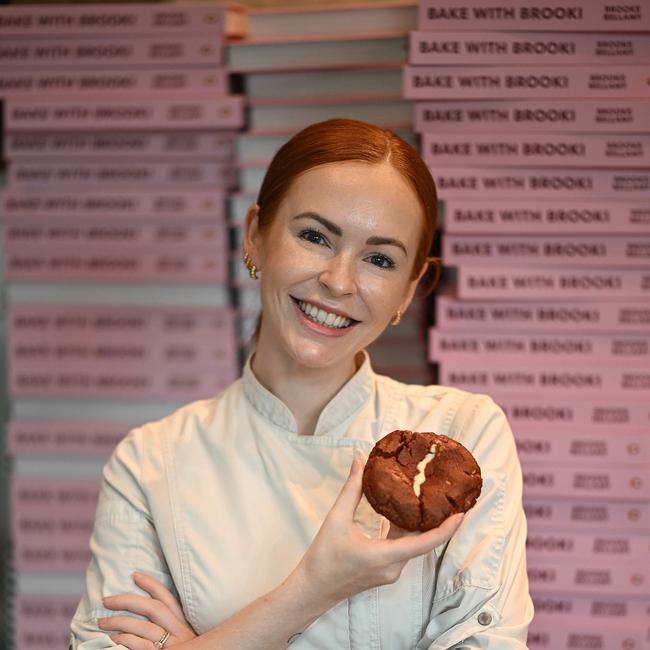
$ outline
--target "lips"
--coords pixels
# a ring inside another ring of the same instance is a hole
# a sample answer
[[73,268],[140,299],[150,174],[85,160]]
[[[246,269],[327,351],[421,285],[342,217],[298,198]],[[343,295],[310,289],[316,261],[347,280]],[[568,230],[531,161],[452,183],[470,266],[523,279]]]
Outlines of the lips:
[[338,311],[332,311],[320,305],[306,301],[300,300],[292,296],[292,299],[303,314],[310,320],[318,325],[336,330],[344,329],[349,327],[360,322]]

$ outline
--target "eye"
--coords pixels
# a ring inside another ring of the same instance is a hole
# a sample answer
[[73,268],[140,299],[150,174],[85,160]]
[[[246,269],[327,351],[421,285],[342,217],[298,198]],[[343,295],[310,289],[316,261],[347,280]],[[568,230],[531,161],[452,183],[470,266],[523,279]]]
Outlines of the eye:
[[366,260],[372,264],[380,268],[389,270],[395,268],[395,264],[392,259],[383,254],[375,253],[367,257]]
[[327,239],[324,234],[317,230],[313,229],[305,229],[298,234],[299,238],[303,239],[311,243],[318,245],[328,245],[329,243]]

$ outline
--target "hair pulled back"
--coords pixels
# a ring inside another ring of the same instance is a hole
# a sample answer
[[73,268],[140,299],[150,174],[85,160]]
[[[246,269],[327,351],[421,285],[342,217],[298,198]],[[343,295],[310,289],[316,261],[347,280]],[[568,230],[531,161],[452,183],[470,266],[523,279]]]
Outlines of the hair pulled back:
[[259,207],[258,217],[260,229],[264,230],[272,223],[279,206],[295,179],[300,175],[318,166],[338,162],[361,162],[371,164],[389,163],[401,174],[414,190],[422,207],[423,217],[422,231],[411,276],[416,278],[425,264],[431,261],[428,257],[436,227],[437,217],[437,196],[435,184],[429,170],[415,149],[392,132],[368,123],[347,119],[331,119],[307,127],[296,134],[277,151],[268,168],[259,192],[257,203]]

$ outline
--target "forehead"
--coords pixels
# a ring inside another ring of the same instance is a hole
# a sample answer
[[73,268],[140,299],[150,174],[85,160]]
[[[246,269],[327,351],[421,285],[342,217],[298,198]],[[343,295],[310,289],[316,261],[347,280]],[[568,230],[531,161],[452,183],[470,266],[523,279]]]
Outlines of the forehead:
[[346,223],[339,223],[342,219],[354,223],[362,221],[366,227],[382,227],[382,235],[399,233],[404,239],[413,229],[415,236],[419,235],[423,221],[422,207],[415,191],[407,180],[390,163],[370,164],[359,162],[341,162],[318,166],[298,176],[293,182],[280,206],[280,212],[285,212],[287,216],[305,211],[313,211],[335,221],[344,227]]

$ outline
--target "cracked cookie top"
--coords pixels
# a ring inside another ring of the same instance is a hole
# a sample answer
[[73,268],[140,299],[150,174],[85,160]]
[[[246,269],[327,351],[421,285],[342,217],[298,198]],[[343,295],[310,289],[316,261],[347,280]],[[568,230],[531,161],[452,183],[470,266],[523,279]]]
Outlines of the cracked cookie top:
[[460,443],[446,436],[433,433],[396,430],[378,441],[369,455],[363,474],[363,491],[371,506],[379,513],[401,528],[411,531],[426,531],[437,527],[448,517],[456,513],[465,512],[473,506],[481,492],[482,482],[480,468],[471,453]]

